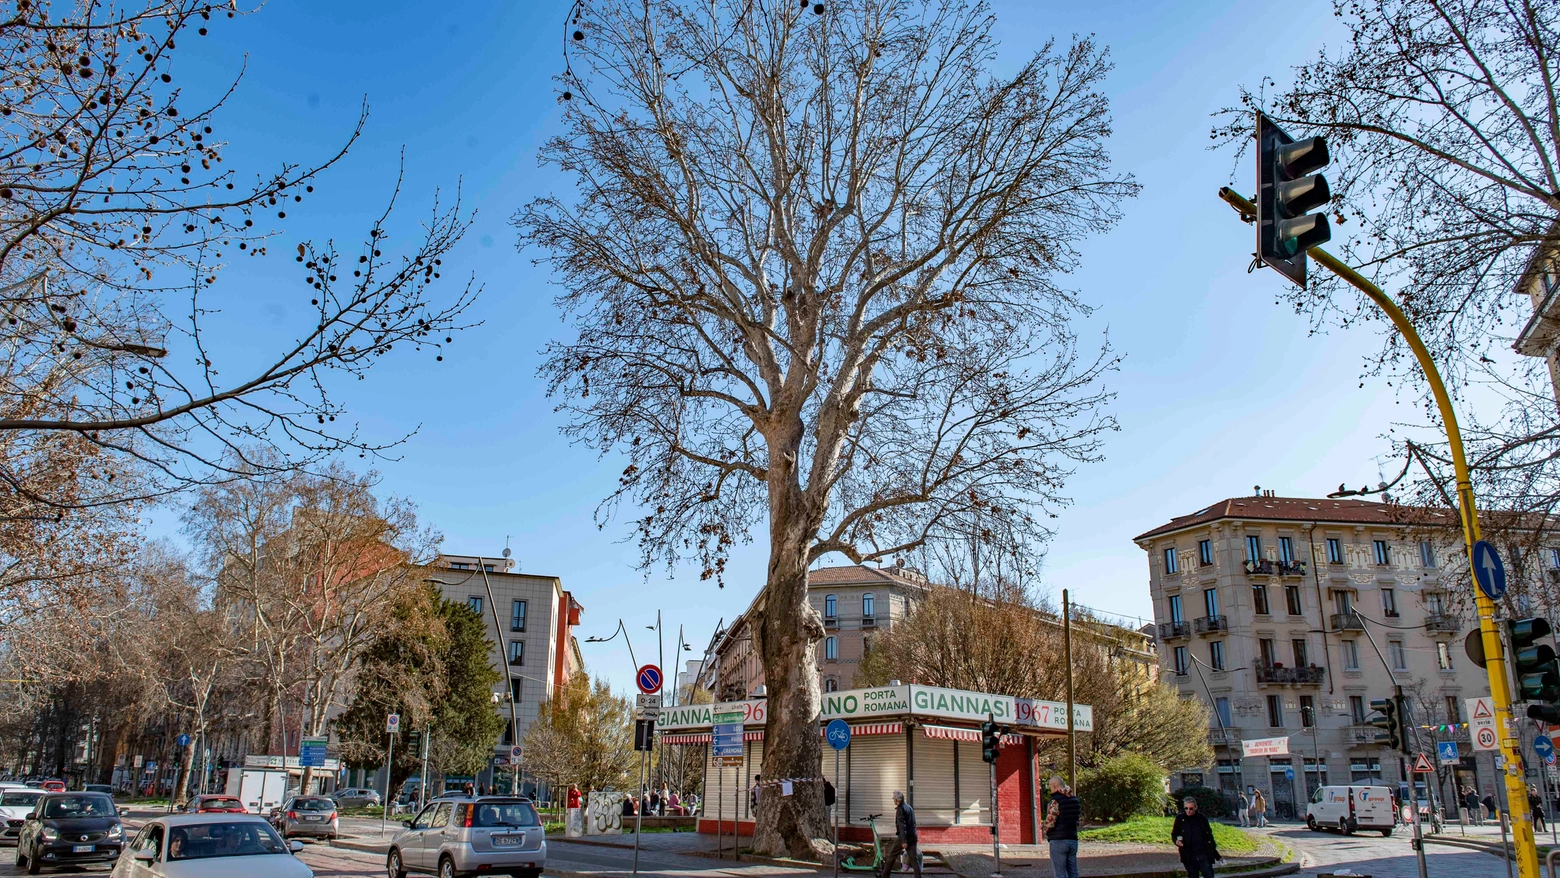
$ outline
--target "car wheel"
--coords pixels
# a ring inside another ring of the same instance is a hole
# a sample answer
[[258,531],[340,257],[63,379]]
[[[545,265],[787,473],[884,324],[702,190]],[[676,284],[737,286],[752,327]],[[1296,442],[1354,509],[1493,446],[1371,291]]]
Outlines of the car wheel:
[[1314,816],[1308,814],[1306,821],[1308,829],[1313,832],[1318,831],[1318,826]]
[[392,848],[389,853],[387,859],[387,870],[388,878],[406,878],[407,873],[402,863],[400,851]]
[[1352,835],[1353,831],[1353,822],[1345,818],[1341,818],[1339,822],[1339,830],[1342,835]]
[[1382,837],[1390,837],[1393,832],[1393,828],[1384,828],[1380,830]]
[[32,875],[40,874],[41,870],[41,865],[35,851],[28,857],[27,866],[27,874]]
[[440,858],[438,874],[439,878],[457,878],[457,874],[452,860],[448,856]]

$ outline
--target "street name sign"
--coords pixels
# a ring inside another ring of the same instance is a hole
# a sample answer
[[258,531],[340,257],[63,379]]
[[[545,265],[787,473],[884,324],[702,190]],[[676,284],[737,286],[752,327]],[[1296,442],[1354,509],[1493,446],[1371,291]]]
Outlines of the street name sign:
[[1495,725],[1495,712],[1492,698],[1488,696],[1464,699],[1473,749],[1480,750],[1495,751],[1499,749],[1498,738]]
[[1499,600],[1506,591],[1506,576],[1503,564],[1495,548],[1488,541],[1480,540],[1474,544],[1472,555],[1475,578],[1481,590],[1492,600]]
[[326,752],[328,738],[323,736],[316,737],[303,737],[300,743],[299,762],[302,767],[325,768]]

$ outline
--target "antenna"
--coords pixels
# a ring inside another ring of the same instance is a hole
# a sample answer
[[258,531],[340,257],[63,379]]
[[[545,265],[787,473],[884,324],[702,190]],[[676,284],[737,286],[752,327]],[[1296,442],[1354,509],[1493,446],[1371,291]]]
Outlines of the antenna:
[[507,559],[511,557],[512,555],[511,549],[507,546],[503,549],[502,556]]

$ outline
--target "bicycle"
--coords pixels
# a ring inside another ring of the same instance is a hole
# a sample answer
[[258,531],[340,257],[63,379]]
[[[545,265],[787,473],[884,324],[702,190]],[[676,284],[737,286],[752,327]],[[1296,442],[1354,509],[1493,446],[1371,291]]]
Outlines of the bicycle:
[[883,851],[881,841],[876,830],[875,820],[882,817],[882,814],[871,814],[864,819],[868,824],[872,835],[873,853],[872,863],[869,865],[857,863],[854,856],[843,859],[840,863],[840,867],[848,871],[869,872],[875,872],[880,869],[883,858]]

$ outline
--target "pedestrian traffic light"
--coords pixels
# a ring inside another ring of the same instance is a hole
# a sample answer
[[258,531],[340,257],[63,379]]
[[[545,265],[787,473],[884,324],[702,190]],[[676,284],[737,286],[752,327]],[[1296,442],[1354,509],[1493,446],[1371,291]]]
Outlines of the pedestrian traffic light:
[[989,719],[983,723],[981,728],[982,736],[982,759],[987,763],[993,763],[997,761],[1000,744],[1000,729],[993,719]]
[[1370,719],[1370,724],[1383,730],[1384,734],[1377,734],[1376,743],[1386,745],[1389,749],[1402,751],[1403,747],[1403,733],[1396,699],[1377,699],[1370,702],[1370,707],[1380,715]]
[[1263,114],[1258,112],[1256,121],[1258,166],[1256,195],[1258,255],[1262,262],[1277,270],[1302,288],[1306,285],[1307,249],[1330,241],[1330,228],[1325,214],[1309,214],[1311,210],[1323,206],[1332,199],[1325,176],[1311,173],[1329,164],[1330,158],[1325,138],[1319,136],[1296,141]]
[[1526,711],[1529,717],[1551,723],[1560,722],[1560,707],[1554,703],[1560,700],[1560,665],[1554,648],[1549,643],[1539,642],[1551,635],[1551,626],[1545,618],[1537,617],[1506,621],[1517,687],[1517,699],[1532,702]]

